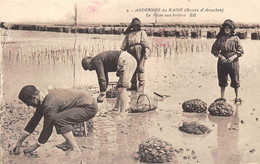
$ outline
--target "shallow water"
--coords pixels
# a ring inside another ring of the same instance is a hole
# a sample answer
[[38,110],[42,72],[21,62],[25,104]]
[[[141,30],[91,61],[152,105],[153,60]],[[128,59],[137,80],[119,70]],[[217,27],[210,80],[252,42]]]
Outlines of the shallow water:
[[[231,104],[235,110],[234,116],[230,117],[215,117],[204,114],[199,114],[183,113],[181,105],[184,101],[197,98],[202,100],[209,105],[220,95],[220,90],[217,84],[216,69],[216,59],[209,52],[185,54],[167,54],[160,57],[152,57],[147,60],[146,67],[146,83],[145,92],[153,97],[153,92],[170,95],[167,99],[159,101],[157,110],[140,114],[129,114],[126,120],[119,122],[109,115],[94,118],[94,127],[92,135],[77,139],[83,153],[83,158],[72,162],[77,163],[97,163],[138,163],[138,160],[134,159],[134,154],[138,149],[138,144],[152,136],[158,137],[172,144],[175,149],[183,148],[185,152],[176,154],[174,163],[230,163],[249,163],[260,162],[260,122],[255,119],[259,117],[260,111],[260,105],[259,101],[260,93],[260,88],[259,84],[260,80],[260,59],[258,56],[260,41],[242,40],[242,44],[244,47],[245,55],[240,59],[241,81],[240,96],[242,99],[242,104],[236,106],[233,101],[234,97],[234,91],[228,86],[226,90],[226,96],[227,102]],[[72,67],[70,63],[55,65],[46,65],[26,64],[8,60],[5,57],[3,63],[5,102],[11,102],[17,100],[17,96],[21,87],[28,84],[33,84],[37,86],[41,89],[60,87],[71,87],[73,84]],[[63,138],[53,133],[50,142],[37,150],[40,157],[37,159],[27,158],[22,155],[18,156],[10,156],[5,152],[5,160],[14,163],[70,163],[65,158],[65,152],[54,147],[54,145],[63,142]],[[178,127],[184,121],[196,121],[208,127],[213,131],[207,135],[196,136],[179,132]],[[95,72],[84,71],[79,63],[76,67],[76,85],[91,85],[97,87],[97,80]],[[112,109],[114,102],[110,100],[98,106],[101,113],[102,112]],[[183,159],[189,155],[191,149],[196,152],[197,159]],[[112,82],[118,80],[113,72],[109,76]],[[205,40],[205,42],[213,43],[214,40]],[[129,95],[136,96],[134,92],[129,92]],[[137,99],[132,99],[133,105]],[[253,148],[256,151],[250,152]]]

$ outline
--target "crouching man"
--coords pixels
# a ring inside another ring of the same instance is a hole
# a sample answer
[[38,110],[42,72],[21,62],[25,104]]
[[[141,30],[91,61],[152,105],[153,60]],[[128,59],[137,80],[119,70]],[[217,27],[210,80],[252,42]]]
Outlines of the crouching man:
[[22,142],[34,131],[36,127],[39,123],[42,117],[44,117],[44,121],[43,128],[41,132],[37,142],[33,145],[24,150],[24,153],[32,152],[42,145],[47,142],[53,131],[53,126],[55,126],[57,133],[62,135],[65,139],[67,144],[71,147],[71,151],[66,155],[70,158],[80,157],[81,153],[79,147],[73,135],[72,130],[73,129],[72,125],[87,121],[94,117],[97,112],[98,107],[91,95],[85,92],[71,89],[53,89],[46,91],[39,91],[34,85],[29,85],[22,88],[19,94],[19,99],[24,102],[27,106],[31,106],[37,109],[22,133],[22,135],[18,141],[13,151],[18,151],[21,146]]
[[97,75],[100,89],[100,94],[97,99],[97,102],[103,102],[105,98],[105,92],[107,88],[108,82],[108,72],[116,72],[116,76],[118,76],[119,80],[117,84],[117,99],[116,104],[114,110],[120,111],[119,112],[118,119],[122,119],[126,118],[127,114],[125,111],[126,111],[127,103],[127,89],[130,85],[131,79],[136,69],[137,65],[136,59],[130,54],[128,52],[124,51],[106,51],[99,54],[92,58],[90,57],[86,57],[82,59],[82,67],[86,70],[91,70],[89,71],[96,70]]

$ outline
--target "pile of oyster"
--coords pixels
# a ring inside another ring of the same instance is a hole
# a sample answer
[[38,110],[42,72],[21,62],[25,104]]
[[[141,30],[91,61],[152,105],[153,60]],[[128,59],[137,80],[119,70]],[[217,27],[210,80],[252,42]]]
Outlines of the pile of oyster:
[[107,91],[106,92],[106,98],[116,98],[117,94],[117,89],[116,88],[112,88]]
[[72,132],[74,136],[86,136],[86,132],[84,124],[84,122],[81,123],[73,125],[73,129]]
[[194,99],[186,101],[182,104],[182,107],[185,113],[186,112],[202,113],[206,113],[207,109],[207,104],[201,100],[199,99]]
[[224,101],[217,101],[213,103],[209,106],[208,110],[211,115],[218,116],[229,116],[233,115],[234,111],[233,112],[233,107],[229,104]]
[[179,127],[179,130],[183,132],[187,132],[186,133],[198,135],[203,134],[210,133],[211,130],[207,127],[196,122],[183,122],[182,126]]
[[150,138],[149,138],[145,141],[139,145],[139,152],[138,150],[139,157],[141,162],[156,163],[170,162],[172,160],[174,153],[173,155],[174,150],[171,144],[160,139],[158,138],[152,137]]

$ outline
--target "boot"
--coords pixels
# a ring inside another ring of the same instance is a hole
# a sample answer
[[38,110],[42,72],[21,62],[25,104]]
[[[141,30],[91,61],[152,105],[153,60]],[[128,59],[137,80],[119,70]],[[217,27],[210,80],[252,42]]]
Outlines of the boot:
[[131,88],[129,88],[126,90],[133,91],[137,91],[137,84],[136,83],[132,83],[130,87]]

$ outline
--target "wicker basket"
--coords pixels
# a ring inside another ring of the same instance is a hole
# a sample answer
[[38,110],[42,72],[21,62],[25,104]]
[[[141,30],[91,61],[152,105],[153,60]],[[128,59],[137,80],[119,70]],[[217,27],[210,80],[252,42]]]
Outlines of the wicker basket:
[[85,137],[87,133],[86,132],[86,127],[85,122],[83,122],[72,126],[73,128],[72,132],[74,136],[81,137]]
[[94,123],[92,119],[81,123],[80,123],[73,125],[72,124],[73,129],[72,132],[74,136],[79,137],[85,137],[89,135],[93,132],[93,125]]
[[158,104],[158,100],[153,98],[152,98],[146,94],[142,94],[140,95],[139,95],[137,99],[136,104],[134,107],[130,108],[129,112],[132,113],[137,113],[141,112],[140,113],[149,111],[154,110],[156,109]]
[[110,85],[111,88],[106,91],[106,98],[116,98],[117,96],[117,87],[116,89],[117,82],[109,82],[108,84],[108,88]]

